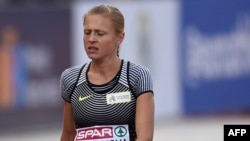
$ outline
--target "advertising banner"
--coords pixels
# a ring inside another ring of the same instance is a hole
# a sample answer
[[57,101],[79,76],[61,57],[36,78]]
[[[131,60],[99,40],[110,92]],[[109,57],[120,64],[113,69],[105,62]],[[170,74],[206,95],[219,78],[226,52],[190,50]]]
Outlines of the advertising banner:
[[46,8],[44,9],[2,9],[0,12],[0,85],[0,109],[7,110],[45,108],[57,107],[61,102],[59,91],[60,74],[65,68],[70,66],[70,10],[66,8]]
[[250,30],[250,2],[246,0],[240,1],[231,0],[227,1],[184,1],[182,2],[181,27],[181,42],[180,51],[181,70],[180,68],[182,83],[183,107],[185,114],[215,114],[250,112]]

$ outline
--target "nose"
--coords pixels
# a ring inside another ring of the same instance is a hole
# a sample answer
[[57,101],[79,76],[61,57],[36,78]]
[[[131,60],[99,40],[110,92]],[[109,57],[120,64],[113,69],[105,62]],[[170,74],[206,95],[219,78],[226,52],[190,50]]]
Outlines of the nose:
[[95,34],[93,32],[91,35],[90,33],[89,40],[91,42],[95,42],[96,40]]

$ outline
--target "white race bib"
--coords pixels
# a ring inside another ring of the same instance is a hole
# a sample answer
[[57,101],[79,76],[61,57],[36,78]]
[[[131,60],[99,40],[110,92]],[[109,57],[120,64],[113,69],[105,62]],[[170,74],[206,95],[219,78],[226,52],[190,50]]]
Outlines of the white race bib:
[[129,134],[128,125],[104,125],[102,126],[94,126],[83,128],[77,129],[77,133],[74,141],[129,141]]

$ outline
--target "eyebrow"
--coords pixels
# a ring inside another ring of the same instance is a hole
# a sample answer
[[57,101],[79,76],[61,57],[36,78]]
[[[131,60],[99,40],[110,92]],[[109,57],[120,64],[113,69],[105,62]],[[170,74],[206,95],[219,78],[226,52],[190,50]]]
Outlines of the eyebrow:
[[106,33],[106,31],[98,29],[93,29],[95,30],[89,29],[84,29],[84,31],[91,31],[98,32],[102,32]]

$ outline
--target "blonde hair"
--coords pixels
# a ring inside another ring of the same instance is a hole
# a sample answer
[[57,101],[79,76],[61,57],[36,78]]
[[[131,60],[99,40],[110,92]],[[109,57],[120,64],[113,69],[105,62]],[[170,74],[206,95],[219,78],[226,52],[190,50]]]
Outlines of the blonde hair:
[[85,20],[87,15],[94,14],[99,14],[107,16],[110,18],[112,23],[113,23],[116,34],[119,34],[124,32],[124,17],[120,10],[116,7],[110,5],[104,4],[99,5],[95,6],[88,11],[83,17],[83,26],[85,22]]

